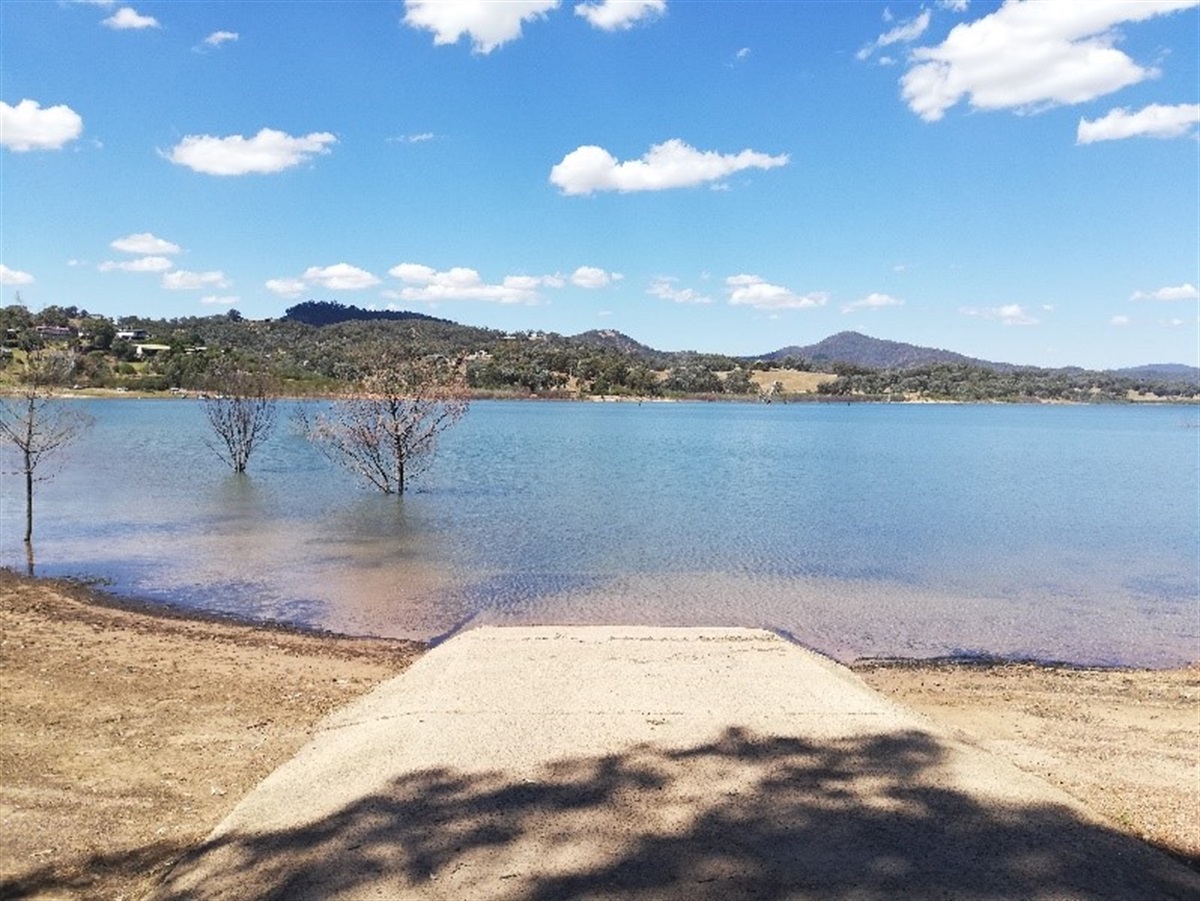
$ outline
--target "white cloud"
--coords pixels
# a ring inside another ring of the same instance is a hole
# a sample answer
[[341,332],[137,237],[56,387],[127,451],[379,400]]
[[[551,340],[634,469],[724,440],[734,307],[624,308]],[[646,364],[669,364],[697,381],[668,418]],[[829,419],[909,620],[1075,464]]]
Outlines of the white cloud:
[[299,296],[305,292],[308,288],[307,284],[302,280],[293,278],[276,278],[265,281],[265,287],[273,293],[279,296],[293,298]]
[[435,139],[435,134],[431,132],[424,132],[415,134],[398,136],[386,139],[390,143],[420,143],[429,141]]
[[0,100],[0,145],[18,152],[24,152],[37,149],[59,149],[67,143],[79,137],[83,130],[83,120],[75,111],[64,105],[57,105],[43,109],[38,102],[24,98],[14,107]]
[[705,304],[712,303],[712,298],[702,294],[690,288],[680,288],[676,287],[678,279],[671,277],[658,277],[653,279],[647,289],[647,293],[658,298],[681,304]]
[[571,283],[578,287],[596,289],[608,286],[611,282],[620,280],[624,277],[618,273],[611,273],[599,268],[586,266],[578,267],[570,278]]
[[996,307],[981,308],[971,307],[961,308],[960,312],[965,315],[991,320],[998,321],[1007,326],[1025,326],[1038,324],[1039,320],[1027,313],[1020,304],[1009,304]]
[[1131,295],[1130,300],[1137,301],[1180,301],[1195,300],[1200,298],[1200,292],[1197,287],[1189,283],[1185,283],[1179,286],[1165,287],[1150,292],[1136,291]]
[[1172,106],[1152,104],[1134,113],[1122,108],[1114,109],[1100,119],[1090,120],[1080,119],[1077,132],[1077,143],[1081,144],[1143,136],[1164,139],[1182,137],[1192,132],[1193,126],[1200,124],[1200,104],[1183,104]]
[[108,18],[103,20],[103,24],[114,30],[138,30],[161,27],[159,21],[151,16],[143,16],[130,7],[122,7],[114,14]]
[[330,152],[327,146],[336,142],[336,137],[326,131],[295,137],[274,129],[264,128],[251,138],[235,135],[223,138],[206,135],[188,135],[165,156],[172,162],[206,174],[225,176],[274,173],[302,164],[314,156]]
[[928,28],[931,21],[931,12],[928,8],[914,18],[893,28],[859,51],[856,55],[859,60],[866,60],[877,49],[899,43],[910,43],[921,37]]
[[349,291],[362,290],[380,284],[380,279],[370,272],[346,263],[340,263],[324,267],[308,267],[302,277],[306,282],[319,285],[327,289],[337,291]]
[[788,164],[788,155],[771,156],[747,149],[735,154],[722,154],[711,151],[701,152],[676,138],[654,146],[640,159],[620,163],[603,148],[596,146],[581,146],[567,155],[551,169],[550,180],[567,195],[587,195],[599,191],[635,192],[687,187],[712,182],[749,168],[768,169]]
[[239,296],[229,296],[207,295],[200,299],[200,304],[211,305],[232,305],[237,303],[241,300]]
[[182,270],[177,270],[164,274],[162,281],[162,287],[169,290],[196,290],[207,287],[218,289],[223,289],[229,287],[230,283],[222,271],[193,272]]
[[964,13],[968,8],[969,4],[969,0],[937,0],[937,7],[943,9],[958,13]]
[[828,294],[824,292],[811,292],[801,296],[786,288],[768,283],[757,275],[741,274],[729,277],[725,280],[730,294],[729,301],[730,305],[746,305],[760,310],[805,309],[823,306],[828,302]]
[[1114,315],[1110,320],[1110,325],[1121,327],[1129,325],[1131,321],[1130,317],[1123,315]]
[[845,304],[842,308],[842,313],[850,313],[860,309],[873,310],[903,305],[904,301],[883,293],[868,293],[868,295],[858,300]]
[[159,238],[150,233],[136,233],[112,241],[110,247],[119,251],[133,254],[148,255],[177,254],[181,252],[181,248],[172,242]]
[[435,45],[455,44],[465,34],[471,38],[473,52],[487,54],[498,47],[521,36],[523,22],[544,17],[547,12],[558,8],[560,0],[455,0],[449,3],[438,0],[405,0],[406,11],[403,22],[411,27],[433,31]]
[[939,46],[914,49],[912,56],[913,65],[901,79],[902,95],[913,112],[929,123],[941,119],[947,110],[966,98],[974,109],[1014,109],[1025,111],[1089,101],[1158,75],[1155,69],[1143,67],[1114,46],[1120,37],[1113,29],[1121,23],[1139,21],[1199,4],[1200,0],[1157,0],[1089,2],[1074,0],[1039,0],[1035,2],[1006,1],[999,10],[974,21],[957,25]]
[[0,285],[20,286],[33,283],[35,279],[31,274],[23,271],[11,269],[4,264],[0,264]]
[[655,18],[665,14],[667,6],[666,0],[601,0],[601,2],[592,2],[580,3],[575,6],[575,14],[584,17],[593,27],[607,31],[630,29],[639,22]]
[[507,276],[501,284],[486,284],[477,271],[466,267],[455,267],[445,271],[438,271],[422,264],[402,263],[389,269],[389,274],[405,283],[406,287],[397,292],[385,292],[386,296],[395,299],[436,303],[444,301],[467,300],[489,301],[505,304],[533,304],[538,302],[537,286],[545,280],[528,276]]
[[140,273],[152,273],[165,272],[173,268],[175,262],[164,256],[158,255],[142,256],[138,259],[123,261],[106,261],[99,264],[97,268],[102,272],[120,271]]
[[204,39],[203,44],[209,47],[216,48],[226,43],[238,41],[240,36],[237,32],[220,30],[212,33]]

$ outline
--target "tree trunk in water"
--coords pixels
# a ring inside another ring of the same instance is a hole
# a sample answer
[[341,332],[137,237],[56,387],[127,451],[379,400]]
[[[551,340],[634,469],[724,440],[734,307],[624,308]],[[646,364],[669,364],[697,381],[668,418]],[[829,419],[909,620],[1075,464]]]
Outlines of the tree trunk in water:
[[33,466],[30,453],[26,449],[25,454],[26,509],[26,524],[24,540],[26,544],[30,544],[32,539],[33,523]]

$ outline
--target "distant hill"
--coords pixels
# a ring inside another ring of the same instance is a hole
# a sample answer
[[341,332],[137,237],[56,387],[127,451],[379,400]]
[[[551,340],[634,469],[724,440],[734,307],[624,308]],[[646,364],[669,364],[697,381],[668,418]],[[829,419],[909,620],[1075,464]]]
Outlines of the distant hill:
[[602,330],[592,330],[572,336],[571,340],[586,345],[610,349],[622,354],[640,356],[658,356],[661,352],[649,347],[618,331],[607,329]]
[[850,330],[829,337],[815,344],[803,346],[788,346],[764,355],[763,360],[779,360],[791,356],[804,359],[814,363],[841,363],[873,369],[900,369],[937,364],[964,364],[1002,371],[1017,368],[1010,364],[996,363],[972,358],[951,351],[874,338]]
[[[1039,368],[982,360],[945,350],[874,338],[850,330],[829,337],[815,344],[803,346],[792,345],[764,355],[761,359],[780,360],[790,356],[806,360],[815,365],[839,363],[875,370],[898,370],[940,364],[970,365],[1002,373]],[[1151,364],[1107,371],[1109,375],[1136,380],[1200,385],[1200,368],[1182,364]],[[1078,367],[1065,367],[1057,371],[1081,373],[1086,371]]]
[[1200,368],[1181,364],[1150,364],[1140,366],[1111,370],[1113,374],[1123,377],[1156,381],[1200,384]]
[[448,320],[441,319],[416,312],[384,310],[367,310],[351,305],[345,305],[331,301],[314,301],[310,300],[293,306],[286,310],[283,319],[315,326],[322,326],[351,321],[402,321],[409,320],[435,322],[450,324]]

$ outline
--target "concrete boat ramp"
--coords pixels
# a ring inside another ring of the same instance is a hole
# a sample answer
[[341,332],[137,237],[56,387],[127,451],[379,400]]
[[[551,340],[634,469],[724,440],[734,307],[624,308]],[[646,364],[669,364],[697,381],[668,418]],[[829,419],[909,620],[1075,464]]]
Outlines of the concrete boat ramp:
[[551,899],[576,898],[714,899],[1067,898],[1200,898],[1200,875],[1109,827],[1067,796],[873,692],[845,668],[766,631],[700,628],[477,628],[430,651],[411,668],[327,719],[311,742],[248,795],[206,841],[171,871],[158,897],[200,899]]

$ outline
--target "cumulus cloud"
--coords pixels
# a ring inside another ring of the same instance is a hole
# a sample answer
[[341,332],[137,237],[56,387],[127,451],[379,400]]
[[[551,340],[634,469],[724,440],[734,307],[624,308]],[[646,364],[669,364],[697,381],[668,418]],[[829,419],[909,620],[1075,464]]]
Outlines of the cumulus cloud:
[[879,37],[875,41],[859,50],[856,55],[859,60],[867,60],[875,50],[898,43],[910,43],[921,37],[928,28],[931,21],[931,11],[927,8],[914,18],[891,29]]
[[329,153],[328,145],[336,143],[336,137],[326,131],[295,137],[274,129],[264,128],[250,139],[239,135],[220,137],[205,135],[189,135],[164,156],[173,163],[185,166],[201,173],[223,176],[275,173],[302,164],[314,156]]
[[160,27],[158,20],[151,16],[142,15],[129,7],[122,7],[110,17],[103,20],[102,24],[114,30],[140,30]]
[[1095,120],[1080,119],[1077,132],[1077,144],[1088,144],[1100,141],[1119,140],[1134,137],[1149,137],[1163,139],[1182,137],[1192,133],[1193,127],[1200,123],[1200,104],[1183,104],[1172,106],[1152,104],[1132,114],[1128,109],[1120,108],[1111,110],[1107,115]]
[[79,137],[83,130],[82,118],[65,104],[42,108],[38,102],[24,98],[14,107],[0,100],[0,145],[18,152],[36,150],[59,149],[69,142]]
[[1007,1],[997,11],[972,22],[957,25],[940,45],[914,49],[911,67],[901,79],[902,96],[914,113],[927,122],[939,121],[947,110],[966,98],[973,109],[1011,109],[1026,111],[1089,101],[1158,75],[1156,69],[1144,67],[1113,45],[1119,40],[1116,25],[1141,21],[1196,5],[1200,0],[1142,0],[1138,2],[1078,2],[1074,0],[1040,0],[1036,2]]
[[859,310],[873,310],[904,305],[904,301],[883,293],[871,293],[860,299],[843,305],[842,312],[849,313]]
[[162,279],[162,287],[169,290],[196,290],[204,288],[224,289],[230,287],[230,282],[222,271],[192,272],[183,269],[165,273]]
[[349,291],[362,290],[380,284],[380,279],[370,272],[346,263],[340,263],[324,267],[308,267],[302,277],[305,282],[319,285],[333,291]]
[[571,283],[578,287],[593,289],[603,288],[615,281],[621,280],[623,276],[618,273],[611,273],[599,268],[587,266],[581,266],[575,270],[570,279]]
[[763,310],[802,309],[814,308],[827,305],[829,295],[825,292],[812,292],[803,295],[797,294],[784,287],[768,283],[757,275],[741,274],[729,277],[725,280],[729,291],[729,304],[734,305],[744,305]]
[[680,304],[705,304],[712,303],[712,298],[690,288],[677,288],[678,279],[664,276],[653,279],[647,289],[647,293],[658,298]]
[[309,288],[303,280],[294,278],[276,278],[265,281],[265,287],[273,293],[280,296],[292,298],[297,297],[304,293]]
[[722,154],[711,151],[700,151],[676,138],[654,146],[640,159],[620,163],[602,147],[589,145],[581,146],[567,155],[551,169],[550,180],[567,195],[588,195],[598,191],[616,191],[621,192],[650,191],[693,186],[719,180],[737,172],[752,168],[769,169],[788,164],[787,154],[772,156],[747,149],[735,154]]
[[521,36],[523,23],[541,18],[560,5],[559,0],[467,0],[444,2],[440,0],[405,0],[406,11],[403,21],[408,26],[433,32],[435,45],[456,44],[464,34],[471,38],[473,52],[486,55],[498,47]]
[[1038,324],[1039,320],[1031,315],[1019,304],[1009,304],[996,307],[979,308],[975,307],[967,307],[961,308],[960,312],[965,315],[991,320],[998,321],[1007,326],[1025,326]]
[[471,300],[495,302],[505,304],[533,304],[538,302],[537,287],[543,283],[543,279],[531,276],[508,276],[499,284],[485,283],[477,271],[466,267],[454,267],[445,271],[438,271],[429,266],[413,263],[401,263],[391,268],[388,273],[406,284],[399,292],[385,292],[390,298],[435,303],[444,301]]
[[575,6],[575,14],[584,17],[593,27],[607,31],[613,31],[629,29],[640,22],[649,20],[665,14],[667,6],[666,0],[601,0],[601,2],[592,2],[580,3]]
[[135,233],[112,241],[110,247],[119,251],[133,254],[148,255],[177,254],[181,252],[181,248],[172,242],[157,237],[151,233]]
[[152,273],[165,272],[173,268],[174,262],[165,256],[155,255],[141,257],[137,259],[124,261],[109,261],[101,262],[97,267],[100,272],[122,271],[140,273]]
[[937,4],[938,8],[947,10],[958,13],[962,13],[966,11],[969,5],[969,0],[937,0]]
[[26,272],[12,269],[3,264],[0,264],[0,285],[19,286],[33,283],[35,279],[32,275]]
[[1184,301],[1200,299],[1200,292],[1196,287],[1188,282],[1178,286],[1160,288],[1151,292],[1136,291],[1131,295],[1130,300],[1137,301]]
[[239,33],[230,31],[220,30],[212,33],[206,37],[202,43],[205,47],[216,48],[226,43],[235,42],[239,40]]

